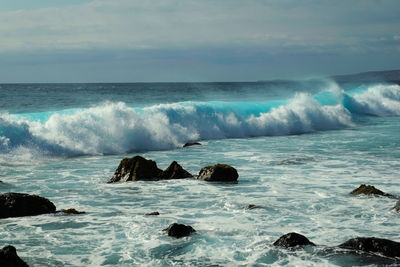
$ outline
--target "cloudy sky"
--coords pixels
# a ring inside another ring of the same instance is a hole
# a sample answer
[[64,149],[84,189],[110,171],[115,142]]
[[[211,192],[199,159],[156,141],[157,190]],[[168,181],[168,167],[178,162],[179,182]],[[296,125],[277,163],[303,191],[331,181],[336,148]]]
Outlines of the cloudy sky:
[[245,81],[287,78],[305,78],[323,75],[351,73],[375,70],[400,69],[400,0],[200,0],[0,0],[0,83],[9,82],[117,82],[170,81]]

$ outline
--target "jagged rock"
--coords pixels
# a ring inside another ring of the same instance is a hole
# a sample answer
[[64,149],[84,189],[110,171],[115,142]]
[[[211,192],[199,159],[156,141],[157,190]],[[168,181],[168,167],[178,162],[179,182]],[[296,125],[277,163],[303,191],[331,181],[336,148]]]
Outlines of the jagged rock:
[[10,245],[3,247],[0,251],[0,266],[9,267],[28,267],[28,264],[26,263],[17,255],[16,248]]
[[373,186],[369,185],[361,184],[358,188],[354,189],[350,194],[355,195],[362,195],[360,194],[369,195],[377,195],[394,198],[395,196],[384,192],[378,189]]
[[300,234],[293,232],[291,233],[289,233],[282,236],[272,244],[275,246],[277,246],[287,248],[293,247],[309,245],[314,246],[316,245],[310,241],[304,236]]
[[184,144],[183,147],[187,147],[197,145],[201,145],[201,143],[197,142],[188,142]]
[[81,211],[77,211],[76,209],[72,208],[68,209],[63,209],[58,212],[60,212],[66,214],[84,214],[87,212]]
[[162,172],[157,166],[156,162],[152,161],[153,160],[148,160],[140,156],[136,156],[132,158],[124,158],[120,163],[114,174],[108,183],[121,182],[131,181],[146,180],[156,180]]
[[187,236],[188,236],[193,233],[196,232],[192,227],[187,225],[175,223],[173,223],[167,228],[163,230],[166,231],[167,231],[168,236],[174,237],[177,238],[181,238]]
[[357,238],[353,238],[338,246],[341,248],[354,250],[359,251],[377,253],[381,254],[388,257],[400,257],[400,243],[391,240],[372,237],[367,238],[363,237],[359,237]]
[[185,170],[175,161],[172,162],[167,169],[163,171],[157,167],[156,162],[144,158],[139,156],[136,156],[132,158],[124,158],[120,163],[114,174],[108,183],[121,182],[131,181],[146,180],[157,180],[178,179],[194,177],[190,173]]
[[157,216],[161,214],[157,211],[153,211],[155,212],[148,213],[145,215],[150,216]]
[[36,195],[32,195],[20,193],[6,193],[1,195],[0,196],[0,218],[16,217],[37,215],[51,213],[55,213],[56,209],[55,205],[47,199]]
[[194,176],[188,172],[181,167],[176,161],[173,161],[166,170],[165,170],[160,174],[159,179],[165,180],[166,179],[175,179],[190,178]]
[[229,165],[225,164],[217,164],[213,166],[208,166],[201,169],[198,176],[198,179],[207,181],[212,182],[237,182],[238,176],[239,176],[236,169]]

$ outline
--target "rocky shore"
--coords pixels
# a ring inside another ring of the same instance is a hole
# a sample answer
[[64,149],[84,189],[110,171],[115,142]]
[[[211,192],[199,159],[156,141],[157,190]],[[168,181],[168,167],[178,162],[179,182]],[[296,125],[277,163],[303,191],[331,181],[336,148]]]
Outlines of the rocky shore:
[[[108,183],[144,181],[154,181],[192,178],[200,181],[226,183],[238,183],[239,174],[235,168],[227,164],[220,163],[200,168],[198,175],[193,175],[183,168],[181,165],[174,161],[164,170],[159,169],[155,161],[138,156],[122,159],[114,174],[108,181]],[[60,213],[66,215],[74,215],[85,214],[85,211],[79,211],[73,208],[57,210],[55,205],[49,200],[41,196],[10,192],[0,195],[0,219]],[[400,243],[395,241],[374,237],[354,237],[341,244],[326,248],[342,251],[353,251],[357,253],[387,257],[400,262]],[[292,232],[282,236],[271,245],[279,249],[300,249],[306,246],[315,247],[319,246],[312,242],[306,237],[298,233]],[[163,230],[169,236],[175,238],[188,238],[195,233],[200,236],[202,231],[198,232],[191,226],[182,224],[176,222],[171,224]],[[17,256],[15,247],[9,245],[0,250],[0,266],[29,266]],[[371,185],[363,184],[349,193],[352,196],[361,196],[397,198],[397,196],[380,190]],[[248,210],[259,209],[264,207],[252,204],[250,204],[244,207]],[[152,216],[156,219],[160,212],[154,211],[143,215],[148,216]],[[398,201],[391,208],[400,213],[400,201]]]

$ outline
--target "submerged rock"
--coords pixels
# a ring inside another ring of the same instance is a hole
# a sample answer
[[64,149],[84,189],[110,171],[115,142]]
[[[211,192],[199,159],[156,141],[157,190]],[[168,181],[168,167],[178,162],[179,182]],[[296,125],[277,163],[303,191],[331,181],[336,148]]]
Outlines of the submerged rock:
[[391,240],[372,237],[367,238],[363,237],[359,237],[357,238],[353,238],[338,246],[341,248],[354,250],[359,251],[377,253],[381,254],[388,257],[400,257],[400,243]]
[[166,170],[162,171],[160,175],[159,174],[159,179],[163,180],[168,179],[175,179],[190,178],[194,176],[182,168],[181,164],[180,166],[176,161],[173,161],[168,167]]
[[153,160],[148,160],[140,156],[136,156],[132,158],[124,158],[120,163],[114,174],[108,183],[121,182],[131,181],[146,180],[156,180],[162,172],[157,166],[156,162],[152,161]]
[[275,246],[277,246],[287,248],[302,246],[311,245],[311,246],[315,246],[315,244],[310,241],[304,236],[300,234],[293,232],[291,233],[289,233],[282,236],[272,244]]
[[10,245],[1,248],[0,251],[0,266],[19,267],[28,267],[28,264],[26,263],[17,255],[16,248]]
[[161,214],[157,211],[155,211],[153,212],[148,213],[145,215],[150,216],[157,216]]
[[56,209],[55,205],[47,199],[36,195],[32,195],[20,193],[6,193],[1,195],[0,196],[0,218],[16,217],[37,215],[51,213],[55,213]]
[[400,212],[400,200],[398,201],[397,202],[394,208],[396,210],[394,211]]
[[358,188],[354,189],[350,194],[355,195],[360,195],[362,194],[367,195],[377,195],[394,198],[395,196],[384,192],[378,189],[371,185],[369,185],[361,184]]
[[199,180],[203,180],[211,182],[237,182],[238,176],[239,176],[236,169],[229,165],[225,164],[215,164],[217,165],[203,167],[200,171],[198,177]]
[[188,142],[184,144],[183,147],[195,146],[196,145],[201,145],[201,143],[197,142]]
[[108,183],[121,182],[133,181],[144,180],[158,180],[177,179],[190,178],[194,176],[185,170],[175,161],[174,161],[163,171],[157,167],[156,162],[144,158],[140,156],[136,156],[132,158],[124,158],[120,163],[114,174]]
[[168,236],[174,237],[177,238],[181,238],[187,236],[188,236],[193,233],[196,232],[191,226],[182,224],[174,223],[167,228],[163,230],[166,231],[167,231]]
[[254,204],[250,204],[246,206],[245,209],[250,210],[257,209],[261,209],[264,207],[260,206]]
[[72,208],[68,209],[63,209],[58,212],[60,212],[66,214],[84,214],[87,212],[81,211],[77,211],[76,209]]

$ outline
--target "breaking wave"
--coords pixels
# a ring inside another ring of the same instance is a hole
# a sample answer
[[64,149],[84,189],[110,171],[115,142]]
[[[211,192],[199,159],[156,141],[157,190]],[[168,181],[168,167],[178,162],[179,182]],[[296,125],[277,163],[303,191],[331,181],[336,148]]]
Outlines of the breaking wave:
[[170,104],[163,104],[142,108],[132,107],[122,102],[104,103],[95,107],[58,112],[48,112],[22,115],[0,114],[0,153],[4,154],[23,149],[31,149],[44,154],[64,156],[82,155],[113,154],[135,151],[162,150],[176,148],[188,141],[230,138],[241,138],[261,136],[290,135],[345,128],[353,126],[352,114],[362,114],[378,116],[400,116],[400,87],[396,85],[376,85],[365,89],[345,92],[340,89],[322,92],[314,96],[305,93],[297,94],[290,100],[262,102],[182,102]]

